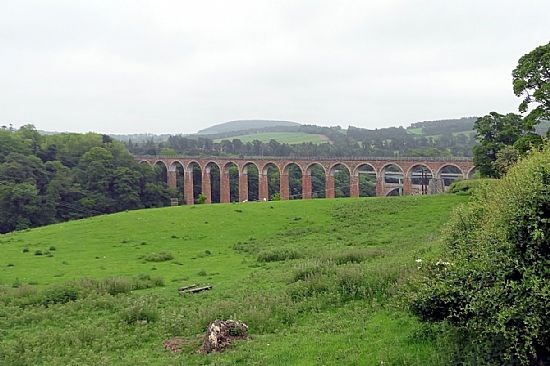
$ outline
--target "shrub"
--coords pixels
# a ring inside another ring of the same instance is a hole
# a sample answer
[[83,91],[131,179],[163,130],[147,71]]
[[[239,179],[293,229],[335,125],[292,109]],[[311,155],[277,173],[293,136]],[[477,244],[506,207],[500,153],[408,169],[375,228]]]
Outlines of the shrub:
[[488,179],[479,179],[461,180],[453,182],[450,186],[448,192],[461,195],[470,195],[477,190],[481,189],[488,186],[493,186],[499,180],[493,179],[486,178]]
[[56,249],[56,247],[54,246],[50,246],[49,249],[49,251],[55,251]]
[[347,300],[350,299],[357,299],[364,298],[366,294],[366,290],[364,282],[364,274],[359,268],[355,267],[343,267],[338,269],[336,273],[337,279],[338,290],[343,299]]
[[22,250],[23,253],[25,253],[29,252],[29,248],[27,247],[23,247]]
[[204,204],[206,201],[206,196],[201,193],[201,194],[198,195],[196,200],[195,201],[196,204]]
[[147,274],[141,274],[136,277],[128,277],[116,276],[107,278],[100,280],[85,278],[73,282],[74,286],[81,289],[90,290],[97,293],[107,293],[111,295],[114,295],[122,293],[127,293],[131,291],[155,287],[164,286],[164,282],[162,278],[156,277],[152,277]]
[[161,262],[171,260],[174,258],[172,254],[168,252],[161,252],[157,253],[152,253],[144,257],[144,260],[150,262]]
[[39,256],[43,255],[43,254],[42,250],[38,249],[39,250],[35,250],[34,255]]
[[456,211],[443,237],[449,257],[427,266],[427,272],[418,296],[412,304],[412,309],[422,320],[445,321],[452,325],[456,335],[460,335],[462,348],[457,354],[457,363],[496,364],[548,364],[550,360],[550,321],[548,306],[550,302],[550,285],[548,267],[550,260],[550,146],[543,151],[535,153],[520,162],[498,183],[477,192],[468,206]]
[[131,291],[134,287],[131,279],[122,277],[110,277],[112,278],[107,278],[100,282],[99,283],[99,288],[104,289],[108,294],[115,295],[121,293],[126,293]]
[[327,260],[333,261],[339,265],[351,263],[360,263],[366,260],[382,256],[384,255],[384,250],[377,248],[359,248],[355,249],[351,249],[331,254],[327,256]]
[[68,302],[77,300],[78,296],[78,292],[76,288],[67,284],[66,286],[59,286],[51,288],[45,291],[42,295],[41,304],[45,306],[52,304],[63,304]]
[[292,300],[296,301],[300,301],[315,295],[321,294],[325,296],[330,293],[334,292],[334,281],[333,277],[327,275],[321,274],[317,274],[309,276],[304,280],[300,280],[294,283],[290,284],[287,288],[287,293]]
[[144,324],[153,322],[158,319],[158,313],[154,308],[143,301],[137,301],[129,306],[120,313],[121,317],[127,324],[142,323]]
[[272,249],[263,251],[259,253],[257,260],[260,262],[266,262],[283,261],[289,259],[295,259],[300,257],[300,253],[295,249],[281,248]]
[[309,261],[300,263],[296,266],[292,275],[291,281],[294,282],[300,281],[304,281],[313,276],[319,275],[320,274],[327,273],[328,267],[326,263],[316,260],[318,261]]

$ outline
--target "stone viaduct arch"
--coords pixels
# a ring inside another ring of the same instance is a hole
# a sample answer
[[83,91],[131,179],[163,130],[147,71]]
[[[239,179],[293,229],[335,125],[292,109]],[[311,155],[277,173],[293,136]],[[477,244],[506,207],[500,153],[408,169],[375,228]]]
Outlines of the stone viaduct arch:
[[[358,158],[259,158],[183,157],[135,156],[138,163],[147,163],[152,166],[159,166],[166,171],[166,181],[169,187],[180,189],[178,182],[183,181],[183,194],[186,204],[193,204],[196,196],[193,191],[194,183],[194,171],[200,171],[200,175],[195,175],[201,178],[201,189],[207,203],[212,203],[212,188],[211,169],[219,169],[219,202],[224,203],[231,202],[229,168],[236,167],[238,171],[238,183],[239,201],[249,201],[249,169],[258,172],[258,200],[269,200],[268,168],[277,170],[280,175],[279,193],[282,201],[291,198],[289,192],[289,170],[292,165],[301,171],[301,197],[295,198],[312,199],[312,170],[315,168],[323,171],[325,178],[325,198],[334,198],[335,186],[334,175],[337,167],[343,167],[348,170],[350,176],[349,193],[350,197],[359,197],[359,174],[368,174],[376,183],[376,197],[399,193],[404,195],[437,193],[445,190],[454,179],[470,179],[475,169],[471,158],[378,158],[374,157]],[[179,176],[183,170],[183,178]]]

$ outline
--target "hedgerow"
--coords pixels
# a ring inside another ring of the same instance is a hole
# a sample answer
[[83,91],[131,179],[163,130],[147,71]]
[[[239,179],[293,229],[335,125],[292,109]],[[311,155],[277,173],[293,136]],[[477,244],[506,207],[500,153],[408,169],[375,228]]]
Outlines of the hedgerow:
[[468,364],[504,364],[513,365],[550,364],[550,319],[549,315],[550,288],[550,145],[543,151],[534,153],[520,162],[497,184],[479,190],[468,205],[456,211],[447,228],[443,239],[448,257],[422,267],[426,272],[420,292],[412,304],[412,311],[425,321],[444,321],[450,324],[454,334],[460,342],[456,354],[457,362]]

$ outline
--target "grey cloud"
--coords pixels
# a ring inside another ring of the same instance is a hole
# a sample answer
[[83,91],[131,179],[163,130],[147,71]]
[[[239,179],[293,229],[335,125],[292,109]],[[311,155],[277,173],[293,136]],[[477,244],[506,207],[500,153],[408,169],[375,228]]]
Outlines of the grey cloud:
[[374,128],[436,118],[447,118],[484,114],[492,110],[515,111],[519,100],[512,95],[510,74],[520,56],[547,41],[550,3],[542,0],[512,1],[441,1],[429,0],[407,1],[204,1],[7,1],[0,5],[0,118],[2,123],[34,123],[39,129],[111,132],[190,133],[218,121],[249,118],[279,119]]

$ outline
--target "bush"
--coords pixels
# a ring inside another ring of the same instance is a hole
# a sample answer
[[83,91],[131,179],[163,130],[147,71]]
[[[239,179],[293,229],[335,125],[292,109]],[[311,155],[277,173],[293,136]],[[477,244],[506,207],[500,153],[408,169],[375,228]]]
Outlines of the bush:
[[266,250],[259,253],[257,260],[260,262],[266,262],[283,261],[289,259],[296,259],[300,257],[300,253],[294,249],[280,248],[275,248],[277,249]]
[[480,179],[460,180],[453,182],[450,186],[448,192],[461,195],[472,195],[475,191],[489,186],[490,187],[494,185],[499,180],[495,179],[491,179],[487,178],[485,179]]
[[38,249],[39,250],[35,250],[34,255],[39,256],[43,255],[43,254],[42,250]]
[[354,267],[343,267],[338,269],[336,275],[337,280],[338,290],[342,298],[345,300],[357,299],[364,298],[366,294],[364,275],[360,268]]
[[128,324],[140,323],[145,324],[153,322],[157,320],[159,316],[157,312],[154,308],[143,301],[136,301],[135,303],[131,304],[125,309],[120,314],[122,319]]
[[198,195],[195,201],[196,204],[204,204],[206,201],[207,197],[201,193],[201,194]]
[[469,205],[456,211],[444,235],[444,241],[449,257],[427,266],[427,271],[423,285],[416,300],[412,303],[412,310],[423,320],[449,322],[460,339],[462,347],[457,354],[457,363],[525,365],[550,363],[550,318],[547,313],[550,300],[550,286],[548,266],[550,256],[550,146],[543,151],[536,152],[516,165],[498,184],[478,190]]
[[378,248],[355,248],[349,250],[341,251],[334,253],[330,253],[327,257],[327,259],[334,262],[339,265],[351,263],[360,263],[369,259],[379,257],[384,255],[383,250]]
[[158,253],[152,253],[147,256],[144,257],[144,260],[150,262],[161,262],[171,260],[174,258],[172,254],[168,252],[160,252]]
[[291,281],[294,282],[300,281],[304,281],[311,277],[322,274],[325,274],[329,272],[329,267],[326,262],[322,262],[318,260],[314,261],[308,261],[300,263],[296,266],[292,275]]
[[42,296],[41,305],[47,306],[53,304],[63,304],[68,302],[77,300],[78,296],[78,292],[76,288],[72,286],[69,285],[65,286],[57,286],[45,291]]
[[127,277],[117,276],[106,278],[102,280],[91,279],[89,278],[84,278],[74,282],[74,286],[78,287],[78,288],[102,294],[107,293],[111,295],[116,295],[122,293],[127,293],[131,291],[161,286],[164,286],[163,278],[153,277],[147,274],[141,274],[136,277]]

